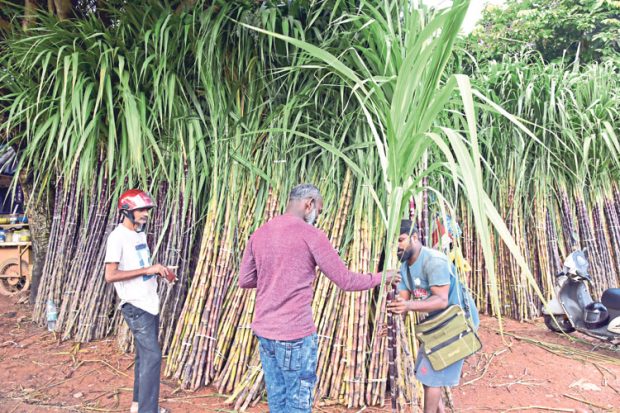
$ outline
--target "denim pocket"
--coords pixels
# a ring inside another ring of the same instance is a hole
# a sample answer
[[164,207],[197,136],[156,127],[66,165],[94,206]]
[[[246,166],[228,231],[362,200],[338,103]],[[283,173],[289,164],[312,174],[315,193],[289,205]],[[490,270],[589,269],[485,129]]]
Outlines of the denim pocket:
[[275,355],[273,347],[273,342],[270,340],[259,337],[258,336],[259,344],[259,350],[263,352],[264,352],[265,355],[270,357],[274,357]]
[[299,386],[296,393],[292,398],[293,406],[297,409],[303,410],[310,411],[312,403],[313,397],[313,392],[316,379],[316,375],[310,374],[305,376],[301,376],[299,382]]
[[126,321],[130,328],[134,326],[136,321],[143,315],[145,314],[145,311],[134,306],[130,304],[125,304],[121,309]]
[[275,343],[275,355],[281,369],[285,371],[297,371],[301,369],[302,351],[304,340],[300,339],[295,341],[285,342],[280,341]]

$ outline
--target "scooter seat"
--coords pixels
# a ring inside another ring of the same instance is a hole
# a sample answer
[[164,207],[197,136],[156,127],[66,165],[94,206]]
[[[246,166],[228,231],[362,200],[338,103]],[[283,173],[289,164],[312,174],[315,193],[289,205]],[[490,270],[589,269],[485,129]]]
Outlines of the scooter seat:
[[602,304],[606,306],[609,309],[620,310],[620,288],[610,288],[603,293],[601,300]]

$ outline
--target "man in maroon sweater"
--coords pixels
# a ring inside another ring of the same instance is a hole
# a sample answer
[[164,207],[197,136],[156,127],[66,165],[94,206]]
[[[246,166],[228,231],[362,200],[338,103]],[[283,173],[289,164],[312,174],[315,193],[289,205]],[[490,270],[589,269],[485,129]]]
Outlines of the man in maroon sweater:
[[[267,390],[270,413],[302,413],[311,412],[316,375],[317,353],[318,344],[311,306],[313,295],[312,287],[317,267],[340,288],[346,291],[358,291],[367,290],[381,284],[382,274],[365,273],[355,273],[348,270],[324,232],[314,226],[323,206],[321,194],[315,186],[308,184],[301,184],[291,190],[285,214],[274,218],[259,228],[249,239],[240,267],[239,284],[240,288],[256,288],[256,305],[252,328],[259,340],[261,359]],[[387,283],[399,283],[398,271],[387,271]]]

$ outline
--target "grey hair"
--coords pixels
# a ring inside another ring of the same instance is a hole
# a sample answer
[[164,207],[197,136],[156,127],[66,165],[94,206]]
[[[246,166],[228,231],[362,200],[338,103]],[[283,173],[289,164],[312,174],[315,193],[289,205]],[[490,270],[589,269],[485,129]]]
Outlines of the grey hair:
[[290,192],[289,195],[289,202],[292,201],[306,199],[310,198],[315,199],[322,199],[321,193],[317,187],[311,184],[306,183],[295,186]]

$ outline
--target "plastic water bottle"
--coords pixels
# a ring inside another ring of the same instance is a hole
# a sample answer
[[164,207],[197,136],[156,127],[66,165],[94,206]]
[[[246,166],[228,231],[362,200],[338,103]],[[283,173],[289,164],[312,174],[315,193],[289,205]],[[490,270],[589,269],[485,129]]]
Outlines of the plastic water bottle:
[[48,331],[52,331],[51,332],[55,331],[56,327],[57,315],[57,308],[53,300],[54,299],[49,298],[47,302],[47,319]]

